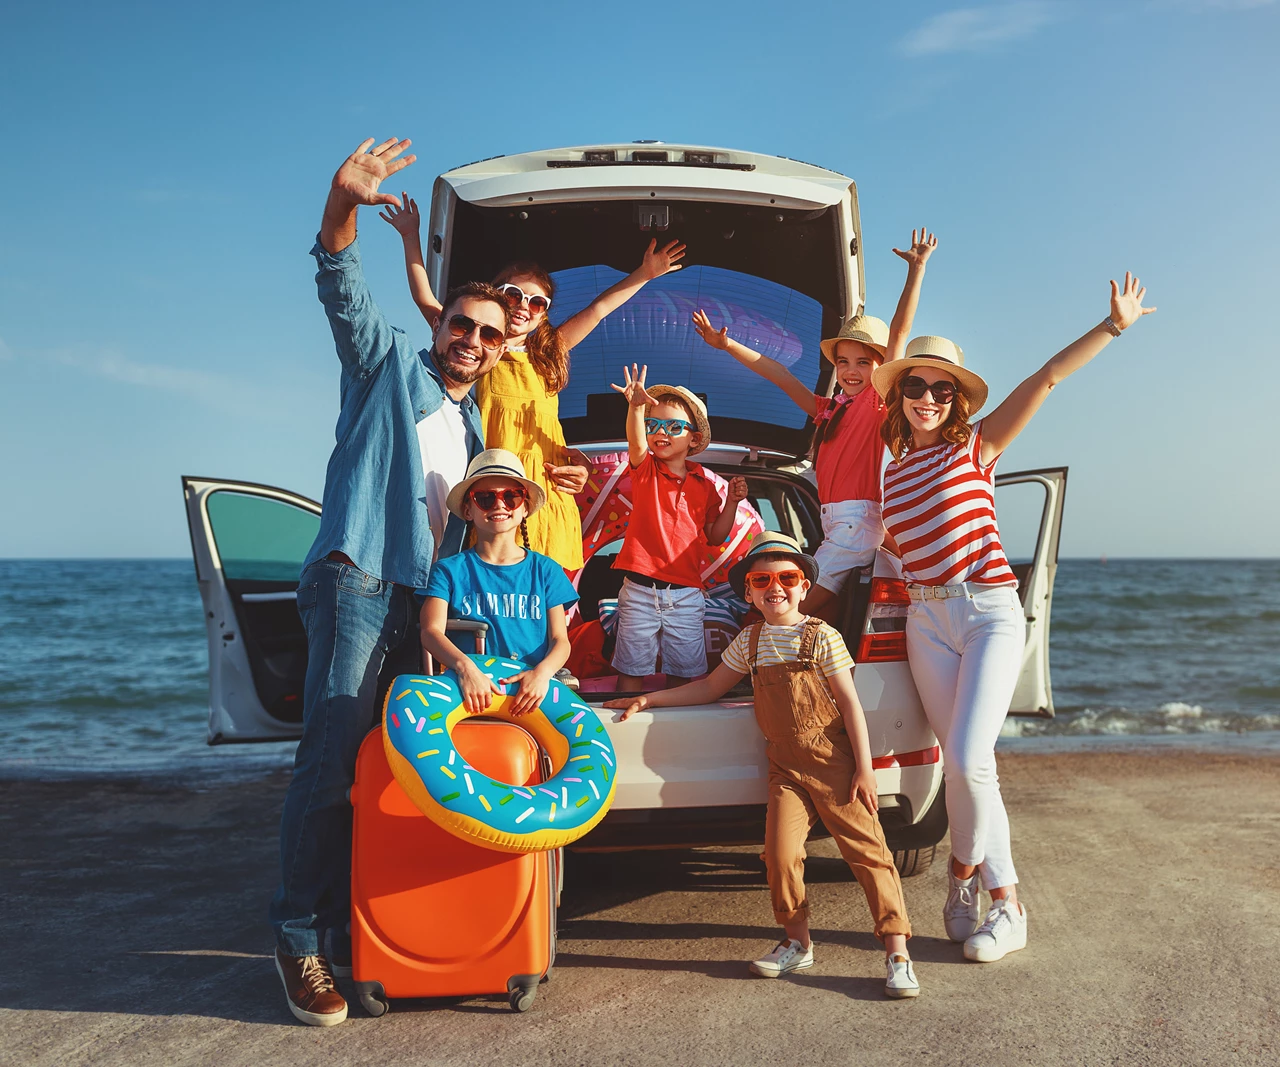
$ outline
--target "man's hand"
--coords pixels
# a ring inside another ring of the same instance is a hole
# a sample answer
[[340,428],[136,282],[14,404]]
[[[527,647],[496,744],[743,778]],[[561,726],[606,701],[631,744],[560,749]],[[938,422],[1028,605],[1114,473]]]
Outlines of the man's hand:
[[726,506],[736,507],[738,503],[746,499],[748,495],[748,484],[746,478],[742,476],[735,476],[729,482],[727,492]]
[[396,203],[389,203],[385,209],[379,212],[379,217],[391,225],[404,237],[418,236],[420,232],[420,213],[415,200],[409,197],[406,192],[402,192],[405,206],[401,209]]
[[350,155],[335,174],[331,184],[330,199],[346,205],[370,205],[393,204],[398,208],[402,205],[398,197],[378,191],[380,182],[416,161],[416,154],[399,159],[395,158],[411,145],[411,140],[390,139],[369,150],[374,138],[368,138]]
[[918,231],[913,228],[910,247],[906,250],[892,248],[893,253],[908,262],[909,266],[917,268],[924,267],[928,259],[937,246],[937,239],[935,235],[928,233],[926,228],[920,227]]
[[1110,314],[1113,321],[1120,330],[1124,330],[1142,317],[1156,311],[1157,307],[1142,307],[1142,301],[1145,296],[1145,287],[1141,287],[1139,280],[1126,270],[1123,292],[1115,280],[1111,280],[1111,305]]
[[644,710],[648,707],[648,699],[642,695],[637,696],[616,698],[603,703],[603,707],[611,709],[624,709],[618,721],[626,721],[637,712]]
[[651,240],[643,258],[639,271],[648,280],[652,280],[667,273],[681,269],[682,265],[676,262],[684,256],[686,245],[674,239],[661,249],[657,249],[656,238]]
[[727,326],[717,331],[712,325],[704,310],[699,309],[693,313],[693,323],[695,331],[704,342],[717,349],[727,350],[729,342]]
[[632,408],[656,404],[657,400],[648,393],[645,388],[645,379],[647,372],[647,365],[639,366],[633,363],[630,369],[624,366],[624,385],[611,384],[611,388],[623,394]]
[[569,465],[557,466],[549,462],[544,462],[544,473],[547,478],[557,490],[572,495],[580,493],[586,485],[590,472],[588,467],[576,465]]

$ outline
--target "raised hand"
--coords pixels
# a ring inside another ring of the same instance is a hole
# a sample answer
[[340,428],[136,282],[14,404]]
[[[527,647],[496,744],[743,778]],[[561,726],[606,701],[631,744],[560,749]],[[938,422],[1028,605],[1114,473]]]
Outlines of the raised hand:
[[713,347],[723,350],[727,350],[729,342],[727,327],[717,330],[713,327],[705,311],[699,309],[693,313],[693,324],[695,331],[704,342]]
[[682,265],[677,262],[685,255],[686,246],[677,240],[673,240],[660,249],[657,248],[656,239],[651,239],[642,261],[640,271],[649,281],[667,273],[681,269]]
[[411,145],[411,141],[392,138],[372,148],[374,138],[368,138],[349,156],[336,173],[332,181],[330,196],[351,204],[381,205],[390,204],[400,207],[402,202],[394,195],[378,192],[380,182],[415,162],[416,154],[399,159],[395,158]]
[[937,239],[935,235],[929,233],[923,225],[919,230],[913,229],[911,239],[911,244],[907,250],[901,250],[895,247],[891,251],[912,266],[924,266],[930,256],[937,246]]
[[1157,311],[1156,307],[1142,307],[1142,301],[1146,292],[1145,287],[1141,287],[1139,280],[1126,271],[1123,292],[1114,279],[1110,281],[1111,291],[1111,319],[1119,329],[1124,330],[1143,316]]
[[735,505],[748,497],[748,486],[746,478],[742,476],[734,476],[729,483],[727,493],[727,504]]
[[401,208],[396,204],[390,203],[379,213],[379,217],[394,227],[403,236],[411,236],[419,233],[421,221],[419,210],[415,200],[409,197],[406,192],[402,192],[405,207]]
[[611,388],[623,394],[632,408],[655,405],[658,401],[645,390],[645,379],[647,372],[647,365],[639,366],[633,363],[629,370],[624,364],[624,373],[625,385],[611,384]]
[[624,710],[618,721],[626,721],[637,712],[643,710],[648,707],[648,702],[646,697],[642,695],[617,698],[602,703],[605,708]]

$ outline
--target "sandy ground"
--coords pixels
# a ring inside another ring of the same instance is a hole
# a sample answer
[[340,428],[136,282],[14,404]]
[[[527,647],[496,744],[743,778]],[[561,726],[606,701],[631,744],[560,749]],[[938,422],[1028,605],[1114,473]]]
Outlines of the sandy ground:
[[1177,752],[1093,752],[1057,755],[1005,755],[1001,766],[1030,922],[1030,948],[995,965],[968,964],[943,935],[940,908],[946,887],[942,863],[906,883],[923,996],[912,1002],[883,1001],[881,956],[870,934],[866,903],[827,842],[816,845],[809,863],[817,961],[812,971],[777,982],[751,978],[743,962],[768,948],[774,935],[762,867],[751,849],[593,857],[576,867],[562,907],[560,958],[531,1013],[517,1017],[500,1001],[398,1002],[384,1019],[369,1019],[355,1006],[347,1024],[322,1031],[293,1023],[272,967],[264,911],[274,880],[275,832],[284,776],[195,792],[146,782],[0,783],[0,900],[8,917],[6,965],[0,972],[0,1062],[7,1064],[577,1064],[934,1063],[990,1065],[1280,1063],[1280,758]]

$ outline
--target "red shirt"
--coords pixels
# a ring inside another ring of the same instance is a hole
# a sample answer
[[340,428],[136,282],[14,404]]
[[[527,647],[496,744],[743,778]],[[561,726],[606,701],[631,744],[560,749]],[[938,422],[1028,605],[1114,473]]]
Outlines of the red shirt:
[[814,420],[817,424],[827,418],[838,419],[834,433],[826,437],[819,448],[815,464],[820,502],[826,504],[854,500],[881,501],[881,471],[884,449],[880,431],[887,409],[874,387],[870,385],[846,401],[840,393],[830,398],[815,395],[816,409]]
[[681,481],[649,452],[638,466],[631,468],[632,509],[627,525],[623,543],[613,565],[615,569],[636,572],[655,579],[687,587],[701,587],[706,541],[705,526],[719,515],[720,501],[716,487],[706,476],[701,465],[687,461],[687,474]]

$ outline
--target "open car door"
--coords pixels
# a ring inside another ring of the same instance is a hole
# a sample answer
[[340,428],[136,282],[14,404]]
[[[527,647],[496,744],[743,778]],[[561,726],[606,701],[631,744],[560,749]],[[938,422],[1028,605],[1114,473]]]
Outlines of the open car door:
[[1057,563],[1067,472],[1066,467],[997,474],[995,498],[1002,543],[1019,582],[1019,591],[1026,619],[1027,633],[1022,669],[1010,708],[1010,713],[1050,717],[1054,715],[1049,662],[1050,611]]
[[209,744],[296,739],[301,736],[302,697],[307,657],[306,639],[296,607],[296,593],[301,566],[319,528],[321,506],[313,500],[280,489],[250,483],[184,476],[182,480],[196,573],[203,604],[208,637],[210,694]]

